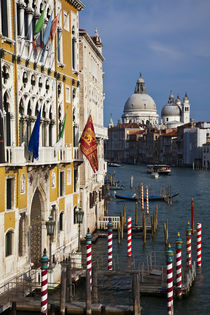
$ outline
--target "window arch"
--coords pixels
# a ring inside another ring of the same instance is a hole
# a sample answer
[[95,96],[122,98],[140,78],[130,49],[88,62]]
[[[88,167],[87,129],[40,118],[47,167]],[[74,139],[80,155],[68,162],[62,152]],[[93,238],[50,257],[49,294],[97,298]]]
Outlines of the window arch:
[[10,230],[6,233],[5,238],[5,255],[6,257],[12,255],[13,251],[13,232],[14,231]]

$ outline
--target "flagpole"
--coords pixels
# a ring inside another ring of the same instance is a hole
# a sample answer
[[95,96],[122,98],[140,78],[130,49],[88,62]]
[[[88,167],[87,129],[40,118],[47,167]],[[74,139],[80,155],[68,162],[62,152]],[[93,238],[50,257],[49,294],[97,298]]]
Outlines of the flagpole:
[[[61,39],[64,28],[66,25],[66,20],[62,28],[60,33],[59,40],[60,42],[60,38]],[[51,64],[50,68],[52,68],[52,66],[54,62],[56,55],[56,53],[54,53],[54,58]],[[57,51],[57,46],[55,43],[56,49]],[[60,15],[61,11],[61,9],[59,13]],[[49,50],[48,53],[49,55]],[[56,35],[57,37],[57,34]],[[57,44],[57,41],[56,42]]]

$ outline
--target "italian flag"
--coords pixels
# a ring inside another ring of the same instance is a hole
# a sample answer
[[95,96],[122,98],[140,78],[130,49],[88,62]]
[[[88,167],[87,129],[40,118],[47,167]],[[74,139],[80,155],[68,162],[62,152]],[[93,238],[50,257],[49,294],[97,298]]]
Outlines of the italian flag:
[[64,142],[64,134],[66,119],[67,113],[65,113],[63,124],[62,129],[60,133],[59,138],[55,145],[54,146],[55,150],[57,151],[63,146]]

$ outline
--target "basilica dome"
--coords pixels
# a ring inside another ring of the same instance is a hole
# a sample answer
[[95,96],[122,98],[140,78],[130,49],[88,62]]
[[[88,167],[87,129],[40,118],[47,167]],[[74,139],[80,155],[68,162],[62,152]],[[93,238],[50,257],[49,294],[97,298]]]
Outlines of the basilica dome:
[[128,99],[125,104],[124,109],[124,114],[125,112],[140,111],[146,111],[144,110],[151,111],[156,111],[156,106],[154,101],[151,96],[150,96],[147,94],[132,94]]
[[134,92],[127,100],[124,106],[124,112],[123,110],[122,120],[124,123],[133,122],[150,125],[157,125],[158,123],[158,116],[156,108],[156,105],[152,97],[147,94],[146,92],[145,83],[140,73],[140,77],[138,78]]
[[181,112],[181,111],[178,105],[174,103],[172,104],[166,104],[163,108],[161,112],[161,117],[166,116],[180,116]]

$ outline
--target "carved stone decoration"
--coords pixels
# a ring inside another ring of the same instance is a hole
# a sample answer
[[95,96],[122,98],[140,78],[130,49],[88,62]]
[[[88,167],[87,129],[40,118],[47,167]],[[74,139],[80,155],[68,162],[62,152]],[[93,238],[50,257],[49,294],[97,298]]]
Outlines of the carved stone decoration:
[[51,187],[54,188],[56,187],[56,176],[55,172],[52,172],[51,179]]
[[23,174],[21,175],[20,188],[20,193],[23,194],[25,193],[25,175]]
[[30,185],[32,185],[33,180],[33,176],[31,175],[30,174],[29,179]]

